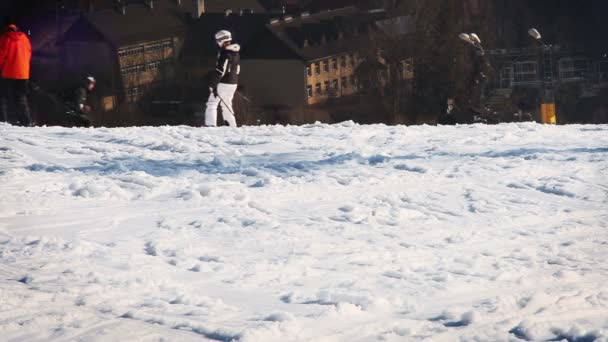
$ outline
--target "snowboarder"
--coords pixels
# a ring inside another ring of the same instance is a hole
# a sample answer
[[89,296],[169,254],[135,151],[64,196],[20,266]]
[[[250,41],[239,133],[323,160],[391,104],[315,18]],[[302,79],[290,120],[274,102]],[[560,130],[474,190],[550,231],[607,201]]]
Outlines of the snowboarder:
[[26,34],[19,31],[16,25],[11,24],[6,27],[6,31],[0,37],[0,70],[2,75],[0,90],[0,109],[4,121],[8,123],[9,98],[14,99],[19,124],[27,126],[31,125],[32,121],[29,108],[27,96],[28,90],[28,82],[30,78],[30,66],[32,54],[32,49],[30,41]]
[[68,109],[67,115],[71,115],[76,124],[88,127],[91,125],[91,121],[86,115],[91,112],[91,108],[88,104],[88,99],[89,95],[94,89],[96,85],[96,79],[92,76],[87,76],[82,83],[67,92],[64,96],[64,101]]
[[218,106],[221,105],[223,119],[230,127],[237,127],[236,119],[234,113],[232,102],[237,88],[240,71],[240,44],[232,44],[232,35],[230,31],[222,30],[215,34],[215,39],[220,49],[218,53],[216,68],[209,77],[209,82],[210,94],[206,105],[205,118],[205,126],[217,126],[217,114]]

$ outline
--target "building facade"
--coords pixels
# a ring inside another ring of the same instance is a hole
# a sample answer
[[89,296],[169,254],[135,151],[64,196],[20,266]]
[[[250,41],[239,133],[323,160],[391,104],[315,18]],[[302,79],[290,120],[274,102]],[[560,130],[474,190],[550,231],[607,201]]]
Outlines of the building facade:
[[375,54],[363,57],[360,52],[374,50],[370,40],[374,34],[383,34],[376,24],[388,14],[381,12],[371,13],[350,7],[340,9],[311,13],[303,13],[297,16],[285,15],[279,18],[269,17],[263,28],[243,45],[242,74],[242,81],[250,90],[251,95],[263,105],[290,108],[323,104],[329,100],[357,94],[367,84],[365,74],[360,73],[360,67],[371,60],[376,64],[381,64],[381,69],[374,72],[387,74],[392,72],[406,79],[413,79],[413,65],[411,59],[403,58],[398,69],[391,71],[389,65],[380,63],[382,59]]
[[357,92],[357,80],[355,74],[356,67],[358,66],[358,61],[355,53],[350,53],[346,52],[335,56],[330,56],[317,60],[308,62],[305,67],[306,71],[306,104],[311,105],[323,102],[332,97],[336,98],[351,95]]
[[121,5],[117,8],[97,11],[82,16],[66,33],[61,41],[62,53],[62,67],[67,78],[78,79],[84,74],[94,75],[106,93],[98,107],[105,111],[113,110],[119,103],[132,103],[138,101],[144,95],[146,90],[173,77],[176,58],[183,43],[183,38],[187,29],[187,14],[192,12],[192,7],[183,6],[173,1],[158,1],[127,5]]
[[180,37],[175,36],[163,39],[149,41],[131,45],[122,46],[117,50],[118,60],[118,66],[120,70],[121,80],[124,91],[124,101],[131,103],[136,102],[141,99],[146,89],[158,82],[173,78],[174,74],[174,63],[180,43]]
[[93,74],[107,94],[101,99],[100,107],[106,111],[112,110],[120,103],[135,103],[142,99],[154,88],[165,86],[175,80],[176,63],[188,31],[200,17],[205,15],[233,13],[240,14],[266,11],[256,0],[150,0],[134,1],[114,0],[110,1],[96,0],[94,1],[80,1],[80,7],[89,7],[64,35],[61,41],[63,75],[73,79],[81,78],[85,74]]

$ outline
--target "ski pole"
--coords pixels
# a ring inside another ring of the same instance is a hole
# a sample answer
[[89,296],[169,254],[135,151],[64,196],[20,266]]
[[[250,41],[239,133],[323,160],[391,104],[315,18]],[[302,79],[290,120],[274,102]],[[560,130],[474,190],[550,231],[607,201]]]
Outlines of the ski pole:
[[230,108],[224,100],[218,93],[217,96],[224,105],[224,107],[228,109],[231,113],[234,117],[235,115],[235,114]]
[[248,97],[237,91],[236,93],[244,100],[249,103],[253,102],[248,98]]

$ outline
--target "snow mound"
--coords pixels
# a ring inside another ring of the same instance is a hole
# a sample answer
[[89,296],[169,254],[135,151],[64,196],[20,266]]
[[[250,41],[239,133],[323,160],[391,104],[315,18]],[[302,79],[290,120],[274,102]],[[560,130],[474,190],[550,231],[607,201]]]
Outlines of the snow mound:
[[56,127],[22,128],[0,123],[0,332],[6,341],[86,340],[91,341],[463,341],[606,341],[608,332],[608,126],[546,126],[527,123],[490,126],[414,127],[365,126],[349,122],[333,125],[278,126],[206,129],[186,127],[162,127],[77,129]]

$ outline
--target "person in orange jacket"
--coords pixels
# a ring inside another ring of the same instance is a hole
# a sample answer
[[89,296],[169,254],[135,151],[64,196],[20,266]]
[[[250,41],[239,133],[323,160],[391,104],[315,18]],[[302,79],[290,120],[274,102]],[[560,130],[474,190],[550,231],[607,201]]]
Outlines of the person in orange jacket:
[[19,123],[27,126],[32,124],[27,97],[28,89],[28,82],[30,78],[30,66],[32,53],[32,49],[30,41],[26,34],[19,31],[16,25],[11,24],[6,27],[6,32],[0,36],[0,71],[1,75],[0,100],[0,106],[5,122],[8,122],[8,103],[10,98],[14,98]]

